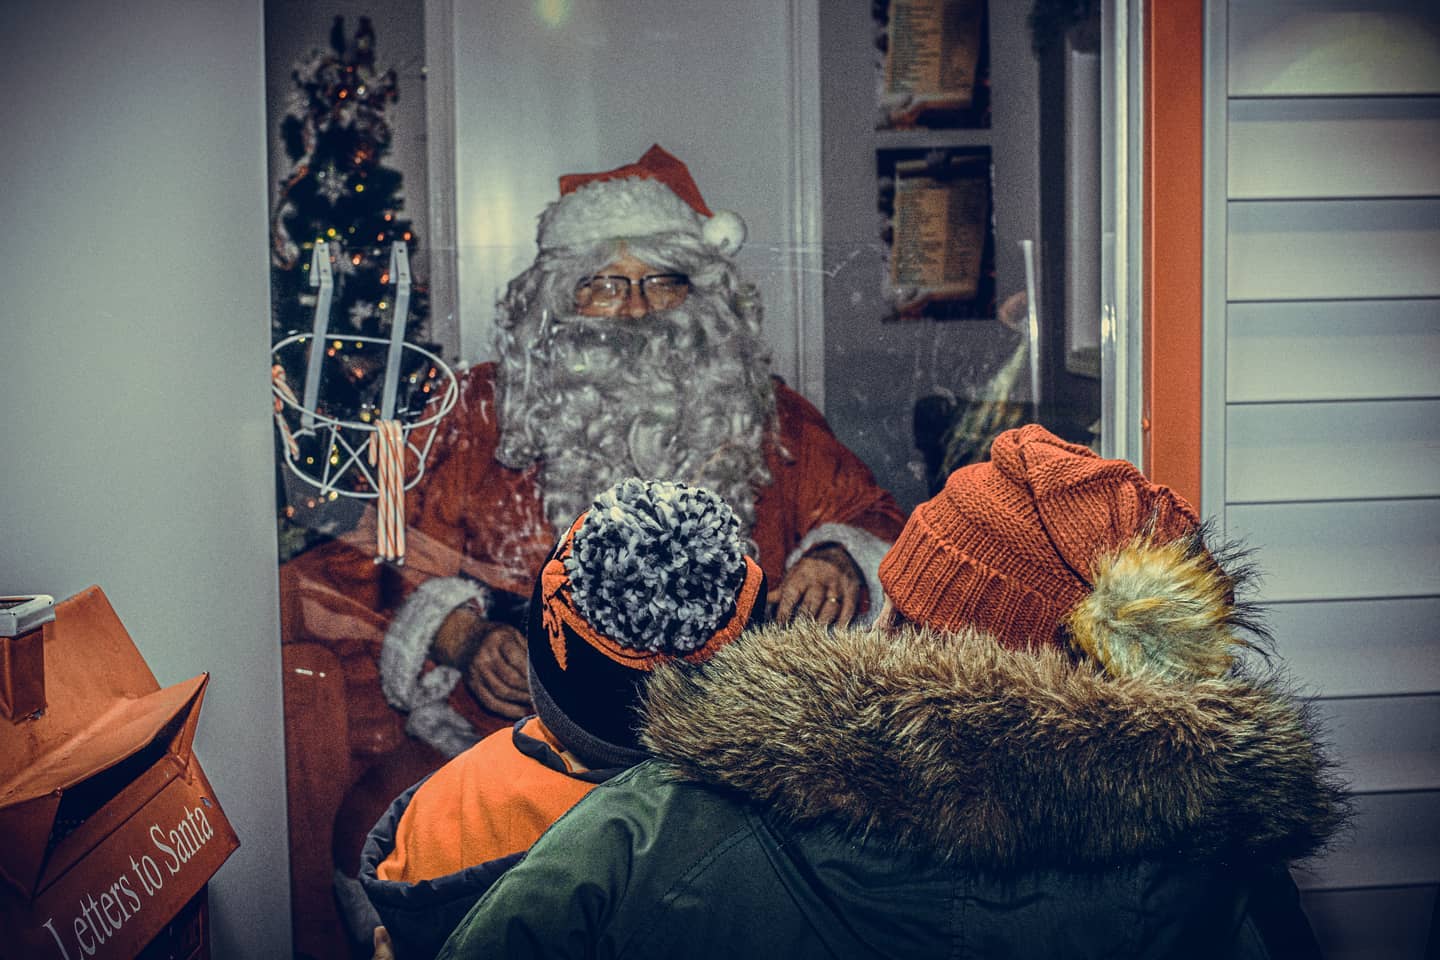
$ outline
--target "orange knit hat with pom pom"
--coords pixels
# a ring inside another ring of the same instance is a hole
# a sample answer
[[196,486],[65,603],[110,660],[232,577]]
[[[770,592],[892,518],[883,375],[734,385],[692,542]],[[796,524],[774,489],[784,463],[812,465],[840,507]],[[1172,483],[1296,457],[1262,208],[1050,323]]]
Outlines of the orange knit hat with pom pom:
[[1087,448],[1061,440],[1037,424],[1003,432],[992,444],[991,460],[955,470],[938,496],[917,507],[878,570],[880,580],[894,608],[916,623],[954,631],[973,626],[992,634],[1005,646],[1016,648],[1059,641],[1066,616],[1094,589],[1096,560],[1145,534],[1162,543],[1187,538],[1200,523],[1192,506],[1167,487],[1150,482],[1128,461],[1103,459]]

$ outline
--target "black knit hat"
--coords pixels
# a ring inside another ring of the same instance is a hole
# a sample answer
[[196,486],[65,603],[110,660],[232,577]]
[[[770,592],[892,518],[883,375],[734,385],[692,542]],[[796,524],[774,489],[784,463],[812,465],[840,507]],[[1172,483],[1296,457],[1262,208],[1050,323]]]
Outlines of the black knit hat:
[[636,732],[637,712],[650,669],[669,660],[701,663],[765,614],[765,578],[757,563],[747,555],[738,519],[724,501],[710,491],[676,482],[644,481],[630,477],[601,494],[560,539],[536,581],[527,628],[531,694],[541,720],[562,743],[590,768],[631,765],[644,757]]

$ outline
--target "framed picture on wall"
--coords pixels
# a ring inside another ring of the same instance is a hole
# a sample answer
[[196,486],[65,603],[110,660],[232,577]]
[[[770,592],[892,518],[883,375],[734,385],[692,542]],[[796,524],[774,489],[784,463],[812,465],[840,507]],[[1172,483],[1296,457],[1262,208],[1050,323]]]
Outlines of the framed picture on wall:
[[981,147],[932,149],[914,148],[889,149],[877,151],[877,178],[883,242],[887,253],[886,296],[891,320],[951,320],[992,318],[995,314],[995,280],[990,149]]
[[990,124],[989,62],[986,0],[877,0],[872,4],[879,81],[877,130],[922,129],[988,128]]

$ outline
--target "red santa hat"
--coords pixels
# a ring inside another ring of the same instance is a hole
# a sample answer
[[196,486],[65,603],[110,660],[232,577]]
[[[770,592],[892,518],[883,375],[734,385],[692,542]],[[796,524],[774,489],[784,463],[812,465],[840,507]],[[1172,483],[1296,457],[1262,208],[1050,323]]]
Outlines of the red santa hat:
[[746,226],[738,214],[723,210],[711,213],[685,164],[656,144],[637,161],[605,172],[563,175],[559,181],[561,197],[541,214],[538,243],[541,250],[581,246],[605,240],[648,237],[671,232],[698,238],[728,257],[738,252],[746,237]]

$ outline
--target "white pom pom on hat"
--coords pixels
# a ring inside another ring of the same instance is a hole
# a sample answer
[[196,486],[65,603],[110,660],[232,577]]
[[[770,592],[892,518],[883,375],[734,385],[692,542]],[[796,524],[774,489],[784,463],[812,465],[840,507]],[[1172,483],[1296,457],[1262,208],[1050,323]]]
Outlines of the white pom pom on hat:
[[716,212],[711,218],[705,221],[702,230],[702,237],[710,244],[729,256],[737,252],[744,243],[747,233],[746,224],[737,213],[726,210]]
[[651,147],[638,162],[600,173],[563,175],[560,179],[561,197],[541,213],[538,241],[541,250],[581,246],[599,241],[677,232],[698,238],[728,257],[737,253],[746,238],[746,226],[739,214],[724,210],[713,213],[705,203],[685,164],[656,144]]

